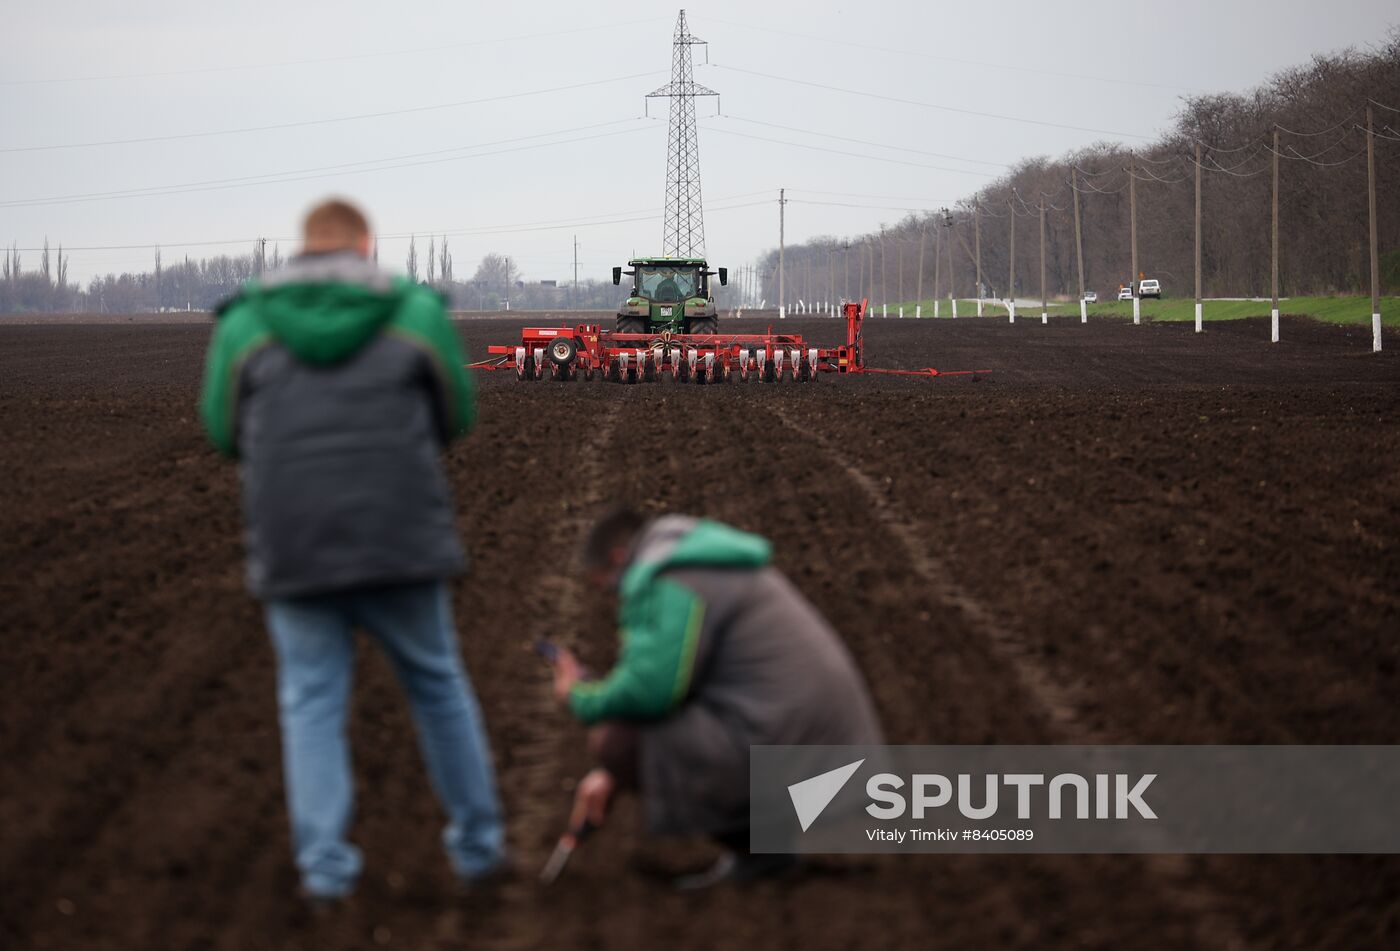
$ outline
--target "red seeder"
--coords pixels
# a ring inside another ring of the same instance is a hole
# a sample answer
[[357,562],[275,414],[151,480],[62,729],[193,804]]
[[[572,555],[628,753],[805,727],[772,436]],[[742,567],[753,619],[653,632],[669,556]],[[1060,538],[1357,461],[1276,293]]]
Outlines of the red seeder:
[[868,301],[843,303],[847,334],[846,344],[830,348],[810,347],[801,335],[768,332],[763,334],[642,334],[605,331],[597,325],[549,328],[524,327],[519,345],[488,347],[489,359],[469,365],[482,370],[514,369],[519,380],[599,378],[615,382],[652,382],[668,372],[675,382],[723,382],[736,376],[741,380],[813,382],[819,373],[870,373],[935,377],[939,376],[985,374],[987,370],[940,371],[936,369],[900,370],[867,367],[863,360],[862,329]]

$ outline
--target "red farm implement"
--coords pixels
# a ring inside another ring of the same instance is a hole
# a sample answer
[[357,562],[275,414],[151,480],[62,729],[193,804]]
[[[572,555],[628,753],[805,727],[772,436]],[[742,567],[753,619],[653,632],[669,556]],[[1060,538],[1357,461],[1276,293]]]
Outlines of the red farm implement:
[[880,369],[864,365],[862,327],[869,302],[843,303],[847,332],[845,345],[828,348],[810,346],[801,335],[768,332],[761,334],[645,334],[605,331],[596,325],[548,328],[524,327],[520,344],[489,346],[490,358],[470,365],[483,370],[514,370],[519,380],[604,380],[629,383],[656,381],[668,373],[674,382],[721,382],[739,380],[813,382],[819,373],[867,373],[919,376],[973,375],[991,372],[984,370],[942,371],[931,368],[915,370]]

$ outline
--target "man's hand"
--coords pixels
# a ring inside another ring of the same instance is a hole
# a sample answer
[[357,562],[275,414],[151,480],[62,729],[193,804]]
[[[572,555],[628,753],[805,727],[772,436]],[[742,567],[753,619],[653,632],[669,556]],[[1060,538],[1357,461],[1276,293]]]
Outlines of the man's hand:
[[594,768],[581,779],[576,790],[570,821],[570,830],[581,829],[585,821],[593,827],[601,827],[605,819],[615,787],[615,780],[607,770],[602,768]]
[[583,679],[583,669],[576,657],[568,649],[560,648],[553,664],[554,680],[554,691],[557,698],[561,703],[567,704],[570,691],[574,685]]

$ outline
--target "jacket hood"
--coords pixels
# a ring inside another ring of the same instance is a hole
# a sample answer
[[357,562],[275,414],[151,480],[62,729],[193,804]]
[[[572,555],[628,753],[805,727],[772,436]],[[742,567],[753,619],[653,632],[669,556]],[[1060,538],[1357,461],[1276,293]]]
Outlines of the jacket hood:
[[245,297],[274,337],[305,363],[324,366],[339,363],[359,351],[395,315],[411,286],[393,278],[368,261],[351,252],[300,255],[283,268],[246,290]]
[[664,516],[649,523],[637,540],[633,555],[621,578],[620,593],[623,598],[630,598],[642,590],[663,570],[681,567],[717,567],[755,570],[771,561],[771,544],[765,539],[718,522],[681,516]]

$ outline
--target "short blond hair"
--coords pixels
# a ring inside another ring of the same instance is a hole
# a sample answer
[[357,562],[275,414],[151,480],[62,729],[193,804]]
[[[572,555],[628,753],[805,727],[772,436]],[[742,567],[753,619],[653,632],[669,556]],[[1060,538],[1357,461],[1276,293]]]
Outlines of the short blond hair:
[[305,218],[303,229],[305,250],[310,252],[358,249],[370,232],[368,220],[362,211],[347,201],[340,199],[332,199],[321,202],[311,209]]

